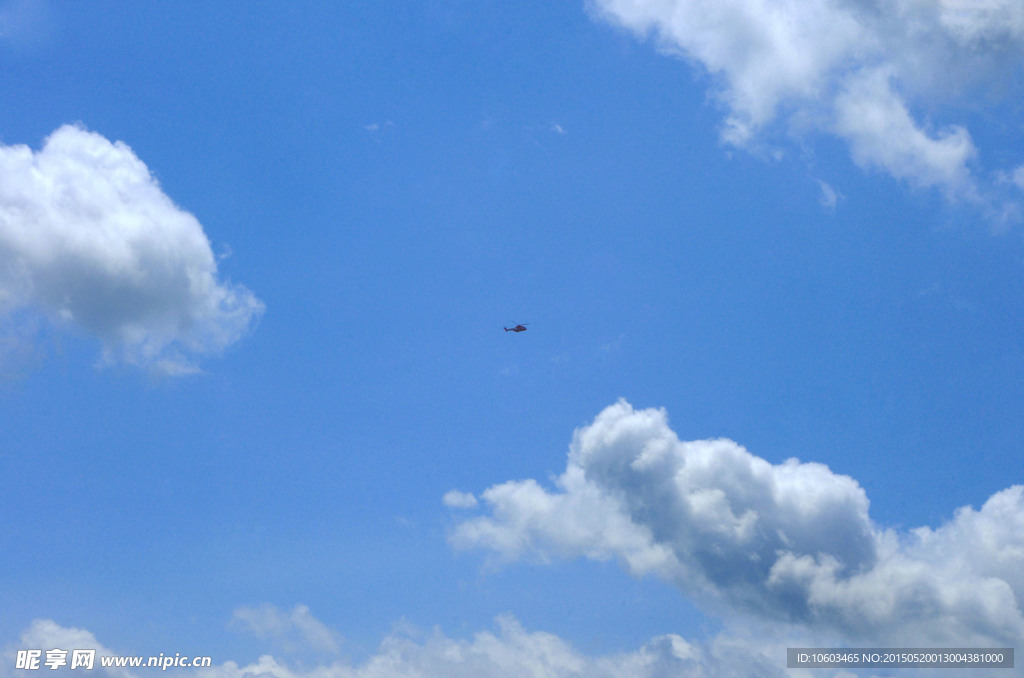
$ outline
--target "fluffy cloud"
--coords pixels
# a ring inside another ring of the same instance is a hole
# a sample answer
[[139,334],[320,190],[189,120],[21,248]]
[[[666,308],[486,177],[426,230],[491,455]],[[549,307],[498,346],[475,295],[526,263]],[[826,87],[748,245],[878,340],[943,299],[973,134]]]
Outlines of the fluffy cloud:
[[634,575],[656,574],[696,600],[745,618],[828,632],[847,641],[909,646],[1015,645],[1024,640],[1024,485],[998,492],[979,510],[964,508],[946,525],[899,534],[881,529],[869,519],[866,494],[853,479],[831,472],[825,465],[790,460],[774,466],[727,439],[681,442],[669,427],[663,410],[635,410],[623,400],[602,412],[592,424],[575,432],[566,469],[551,491],[532,480],[506,482],[482,493],[489,514],[463,520],[450,535],[456,547],[486,549],[501,559],[569,557],[616,558]]
[[308,607],[304,605],[296,605],[289,613],[269,604],[265,604],[258,607],[241,607],[233,612],[231,626],[236,629],[247,631],[262,639],[270,639],[283,645],[286,650],[298,649],[305,647],[320,651],[337,652],[339,648],[339,637],[312,615]]
[[721,132],[724,142],[747,147],[780,117],[798,128],[815,127],[846,139],[857,164],[879,168],[916,185],[937,187],[952,197],[975,199],[976,181],[970,170],[977,153],[968,130],[958,126],[936,127],[913,119],[914,105],[925,106],[956,100],[974,104],[978,90],[997,91],[1019,75],[1024,42],[1024,7],[1016,0],[905,0],[883,3],[858,0],[590,0],[595,15],[641,36],[654,35],[661,49],[701,65],[717,79],[716,95],[729,111]]
[[194,357],[221,351],[244,335],[264,309],[263,304],[245,288],[218,280],[216,261],[200,223],[166,197],[144,163],[124,144],[74,126],[63,126],[52,134],[38,152],[24,146],[0,146],[0,313],[33,308],[57,323],[82,329],[102,340],[105,361],[129,363],[173,375],[197,370]]
[[835,98],[836,130],[848,140],[854,161],[865,167],[878,166],[894,176],[924,187],[935,187],[972,193],[972,183],[967,166],[977,152],[965,128],[954,126],[931,137],[916,126],[906,108],[904,100],[892,89],[890,76],[885,71],[874,71],[852,78],[847,89]]

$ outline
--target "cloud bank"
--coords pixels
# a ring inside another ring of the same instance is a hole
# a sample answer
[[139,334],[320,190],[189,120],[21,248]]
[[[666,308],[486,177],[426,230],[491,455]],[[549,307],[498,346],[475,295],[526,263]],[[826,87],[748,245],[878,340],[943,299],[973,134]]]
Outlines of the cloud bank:
[[[437,629],[427,634],[411,628],[388,635],[374,654],[357,664],[340,658],[328,663],[289,662],[268,653],[246,666],[230,660],[206,669],[171,669],[160,674],[171,677],[214,678],[668,678],[743,677],[756,678],[784,678],[785,648],[760,648],[742,642],[717,639],[709,643],[693,644],[674,634],[658,636],[632,652],[594,657],[582,654],[564,640],[550,633],[525,630],[513,616],[498,617],[495,631],[480,631],[468,639],[450,638]],[[13,647],[43,649],[98,649],[94,672],[114,678],[137,678],[155,669],[137,669],[134,674],[125,669],[102,669],[99,657],[119,655],[103,646],[86,630],[66,628],[49,619],[34,621]],[[14,676],[25,672],[14,670],[16,648],[5,651],[0,676]],[[72,676],[82,670],[42,668],[38,670]],[[289,616],[274,607],[271,614]],[[320,621],[310,617],[310,622],[323,627]]]
[[978,153],[970,133],[960,124],[937,125],[913,111],[951,104],[964,108],[981,106],[1019,80],[1024,43],[1024,6],[1017,0],[901,0],[897,2],[855,0],[590,0],[589,6],[598,18],[642,37],[653,36],[661,50],[698,64],[715,78],[715,96],[728,111],[721,133],[723,141],[739,147],[753,147],[771,126],[780,121],[791,130],[817,129],[844,139],[856,163],[866,168],[876,168],[919,187],[936,187],[952,198],[977,199],[978,181],[972,167]]
[[636,410],[621,400],[573,436],[566,469],[550,491],[533,480],[505,482],[481,493],[487,514],[458,522],[450,537],[456,547],[485,549],[501,560],[568,558],[617,559],[632,575],[656,574],[693,599],[728,618],[782,625],[795,631],[827,632],[843,641],[888,646],[1015,646],[1024,639],[1024,486],[1014,486],[991,497],[980,510],[962,507],[948,523],[936,529],[922,528],[903,534],[877,527],[868,516],[869,499],[854,479],[833,473],[824,465],[791,459],[774,466],[727,439],[681,442],[669,427],[664,410]]
[[105,363],[124,362],[170,375],[197,371],[196,357],[220,352],[246,334],[265,307],[248,289],[218,280],[216,261],[199,221],[166,197],[144,163],[123,142],[115,142],[76,126],[63,126],[52,134],[39,152],[22,145],[0,147],[0,320],[10,320],[13,311],[39,311],[57,325],[79,329],[101,339]]
[[[373,654],[357,662],[342,657],[346,647],[340,634],[313,616],[304,604],[285,611],[269,604],[235,609],[229,626],[281,648],[288,658],[267,654],[248,664],[222,660],[210,669],[171,670],[171,674],[196,678],[524,678],[708,678],[808,676],[851,677],[848,671],[785,669],[786,647],[1019,647],[1024,637],[1024,485],[995,493],[980,509],[961,507],[946,524],[897,533],[872,522],[866,493],[852,478],[831,472],[825,465],[790,459],[778,465],[759,458],[728,439],[681,441],[670,427],[664,410],[635,408],[620,400],[574,434],[565,471],[549,489],[532,479],[497,484],[478,495],[451,490],[442,501],[460,516],[449,537],[456,547],[483,549],[499,560],[572,558],[615,559],[632,575],[655,575],[723,620],[725,629],[713,638],[690,640],[673,633],[657,636],[633,651],[588,656],[557,635],[525,629],[511,614],[498,617],[495,630],[478,631],[469,638],[454,638],[437,629],[427,634],[405,626],[387,636]],[[16,649],[98,649],[98,655],[134,655],[133,650],[108,650],[89,632],[44,619],[33,622],[17,643],[6,643],[0,677],[12,675]],[[935,675],[927,670],[900,669],[909,676]],[[133,678],[123,670],[114,678]]]

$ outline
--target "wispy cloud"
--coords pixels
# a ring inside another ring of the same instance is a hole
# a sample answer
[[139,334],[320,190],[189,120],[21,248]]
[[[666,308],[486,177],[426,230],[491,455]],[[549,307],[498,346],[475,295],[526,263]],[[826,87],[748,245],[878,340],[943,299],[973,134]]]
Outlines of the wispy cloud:
[[1019,63],[1024,50],[1024,6],[1016,0],[940,0],[873,3],[850,0],[726,0],[701,3],[693,0],[590,0],[595,16],[643,36],[653,35],[662,50],[698,64],[715,77],[715,95],[728,111],[720,134],[725,143],[753,149],[782,121],[781,128],[813,128],[844,138],[857,164],[881,169],[916,186],[935,187],[952,199],[979,200],[979,182],[990,183],[976,168],[978,153],[968,129],[957,124],[936,124],[911,113],[923,105],[937,111],[945,103],[982,105],[978,92],[994,93],[1019,76]]
[[445,506],[452,508],[473,508],[477,506],[478,502],[475,496],[471,493],[463,492],[456,490],[451,490],[444,495],[442,500]]
[[831,210],[835,208],[839,201],[844,196],[828,183],[818,179],[817,182],[821,191],[819,202],[824,208]]
[[380,132],[386,129],[394,126],[394,122],[390,120],[387,120],[382,123],[376,122],[370,123],[363,126],[366,131],[373,133]]
[[256,607],[242,607],[235,610],[232,615],[231,628],[250,633],[259,638],[270,640],[280,645],[287,651],[309,648],[317,651],[338,652],[340,645],[340,636],[314,617],[306,605],[296,605],[291,611],[284,611],[271,604],[264,604]]
[[52,44],[56,32],[57,22],[48,0],[7,0],[0,3],[0,43],[13,48],[16,54],[32,54],[43,50]]
[[38,152],[24,146],[0,146],[0,315],[24,308],[39,312],[58,326],[72,325],[101,339],[106,363],[123,362],[171,375],[196,372],[198,356],[219,352],[245,335],[264,309],[264,304],[245,288],[218,279],[217,263],[200,222],[165,195],[145,165],[128,146],[77,126],[63,126],[52,134]]

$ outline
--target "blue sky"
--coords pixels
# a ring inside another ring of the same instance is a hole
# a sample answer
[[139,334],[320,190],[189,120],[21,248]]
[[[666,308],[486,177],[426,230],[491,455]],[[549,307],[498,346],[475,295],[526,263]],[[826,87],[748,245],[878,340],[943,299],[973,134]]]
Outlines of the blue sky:
[[1011,0],[874,3],[822,0],[812,12],[803,2],[602,0],[554,3],[431,1],[321,4],[85,5],[14,0],[0,4],[0,484],[0,644],[10,676],[16,649],[80,641],[117,654],[210,654],[209,678],[250,676],[549,675],[784,675],[787,645],[1011,646],[1024,635],[1024,502],[1020,464],[1024,395],[1021,90],[1024,12]]

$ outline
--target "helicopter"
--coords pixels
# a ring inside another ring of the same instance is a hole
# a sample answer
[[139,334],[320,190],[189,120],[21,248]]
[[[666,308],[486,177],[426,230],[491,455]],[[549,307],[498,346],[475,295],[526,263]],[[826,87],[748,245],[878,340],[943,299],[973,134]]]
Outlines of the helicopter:
[[526,323],[522,324],[518,324],[511,328],[506,327],[502,328],[507,332],[509,331],[518,332],[522,332],[527,330]]

